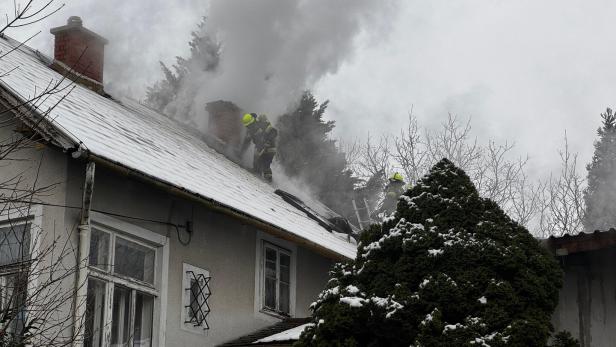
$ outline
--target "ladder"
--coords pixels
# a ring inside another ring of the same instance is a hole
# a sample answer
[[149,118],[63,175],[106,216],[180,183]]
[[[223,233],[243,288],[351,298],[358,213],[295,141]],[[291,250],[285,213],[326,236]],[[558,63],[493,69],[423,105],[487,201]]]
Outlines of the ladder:
[[[352,199],[352,203],[355,213],[360,229],[364,230],[363,229],[373,223],[372,222],[371,217],[372,211],[370,211],[369,205],[366,199],[362,198],[363,199],[359,202],[363,202],[364,206],[362,207],[358,207],[355,199]],[[362,219],[360,210],[361,211],[365,211],[365,219]]]

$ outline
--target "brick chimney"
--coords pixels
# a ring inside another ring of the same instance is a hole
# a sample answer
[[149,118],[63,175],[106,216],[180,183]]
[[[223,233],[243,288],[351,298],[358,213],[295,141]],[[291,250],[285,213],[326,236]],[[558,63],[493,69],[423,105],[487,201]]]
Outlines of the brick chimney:
[[55,61],[52,67],[62,73],[69,69],[81,75],[80,83],[84,84],[91,89],[100,89],[102,92],[104,57],[104,47],[108,42],[105,38],[83,27],[82,19],[77,16],[70,16],[66,25],[50,29],[51,34],[55,35],[54,54]]
[[236,146],[240,143],[242,131],[241,116],[241,109],[233,103],[228,101],[219,100],[217,101],[207,103],[206,110],[209,114],[208,127],[208,133],[216,137],[220,141],[222,141],[227,146]]

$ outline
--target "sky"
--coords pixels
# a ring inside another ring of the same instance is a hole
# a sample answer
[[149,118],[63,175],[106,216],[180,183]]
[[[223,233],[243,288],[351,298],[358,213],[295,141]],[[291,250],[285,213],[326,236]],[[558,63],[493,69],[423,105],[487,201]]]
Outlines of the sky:
[[[280,86],[295,89],[312,88],[319,99],[331,101],[327,117],[337,122],[335,136],[346,141],[373,135],[397,133],[405,124],[410,108],[421,124],[436,128],[450,113],[472,119],[473,133],[481,141],[492,140],[516,142],[516,154],[530,156],[529,169],[538,174],[557,168],[559,148],[566,130],[571,149],[579,154],[580,169],[590,160],[600,112],[613,105],[616,94],[616,36],[613,29],[613,20],[616,16],[616,1],[543,0],[393,1],[364,1],[351,13],[342,6],[327,6],[327,2],[315,2],[313,8],[297,6],[293,11],[320,14],[313,24],[309,16],[301,15],[301,34],[289,37],[308,37],[316,43],[304,48],[288,42],[281,46],[286,54],[276,63],[289,70],[304,52],[315,55],[320,65]],[[146,86],[160,78],[159,60],[171,65],[176,55],[186,55],[191,32],[204,15],[211,16],[216,29],[230,32],[241,25],[233,11],[244,14],[258,3],[232,0],[214,0],[214,4],[201,0],[105,0],[66,0],[66,6],[56,14],[34,26],[7,32],[20,40],[35,32],[42,31],[28,44],[51,56],[53,39],[48,29],[64,24],[70,15],[80,15],[86,27],[109,39],[110,43],[106,48],[105,77],[107,90],[143,99]],[[11,11],[12,1],[0,0],[0,8]],[[268,1],[269,9],[260,15],[277,11],[272,1]],[[273,25],[286,25],[279,17]],[[375,18],[366,18],[365,13],[376,13]],[[322,50],[340,48],[334,54]],[[289,10],[289,16],[298,14]]]

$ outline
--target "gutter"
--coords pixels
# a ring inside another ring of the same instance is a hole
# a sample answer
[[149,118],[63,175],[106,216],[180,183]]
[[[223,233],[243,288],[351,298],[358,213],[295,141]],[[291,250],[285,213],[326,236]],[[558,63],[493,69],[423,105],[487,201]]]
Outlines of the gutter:
[[209,208],[216,211],[235,218],[246,224],[251,225],[270,234],[279,238],[305,246],[328,258],[338,261],[345,261],[351,259],[345,256],[307,239],[296,235],[270,223],[249,215],[244,212],[227,205],[222,204],[215,200],[205,197],[156,178],[133,169],[128,168],[121,164],[93,154],[83,150],[78,158],[92,162],[110,169],[118,173],[129,177],[133,177],[160,188],[176,196],[203,204]]
[[[253,226],[279,238],[305,246],[328,258],[338,261],[344,261],[352,259],[304,238],[291,233],[268,222],[249,215],[244,212],[218,202],[210,198],[205,197],[156,178],[125,166],[119,163],[91,153],[76,138],[59,126],[55,126],[53,122],[41,117],[36,110],[32,110],[28,105],[21,105],[14,112],[17,118],[21,120],[42,136],[46,140],[66,152],[70,153],[73,158],[92,162],[111,169],[116,172],[130,177],[134,177],[183,198],[203,204],[214,210],[238,219],[244,223]],[[24,103],[14,96],[18,94],[8,86],[0,81],[0,103],[10,108]],[[31,119],[37,115],[40,119]]]

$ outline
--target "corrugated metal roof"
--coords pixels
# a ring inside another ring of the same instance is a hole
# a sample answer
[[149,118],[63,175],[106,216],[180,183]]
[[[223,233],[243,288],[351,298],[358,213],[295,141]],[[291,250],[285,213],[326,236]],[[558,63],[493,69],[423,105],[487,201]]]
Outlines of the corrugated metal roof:
[[[36,108],[42,112],[49,111],[48,119],[52,120],[52,127],[69,137],[74,144],[79,144],[90,153],[155,179],[245,214],[254,219],[265,222],[347,258],[355,258],[356,245],[329,232],[308,216],[290,205],[274,192],[274,188],[240,167],[210,147],[194,132],[175,121],[149,108],[131,100],[118,101],[104,97],[77,84],[70,93],[64,92],[50,95],[37,101]],[[42,60],[39,54],[24,46],[0,59],[0,85],[23,102],[63,78],[49,67]],[[0,40],[0,51],[5,52],[15,48],[16,42],[3,36]],[[69,85],[70,81],[62,81],[62,86]]]
[[583,232],[574,235],[566,234],[562,236],[552,236],[544,240],[543,241],[548,248],[558,256],[564,256],[570,254],[589,251],[592,251],[606,248],[616,246],[616,229],[613,228],[606,231],[600,231],[598,230],[591,233]]

